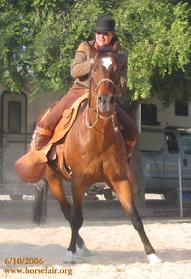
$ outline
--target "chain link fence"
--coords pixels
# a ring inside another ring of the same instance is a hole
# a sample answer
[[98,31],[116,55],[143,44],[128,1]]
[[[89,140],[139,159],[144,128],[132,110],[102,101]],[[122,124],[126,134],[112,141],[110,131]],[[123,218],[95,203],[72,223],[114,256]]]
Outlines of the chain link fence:
[[[144,191],[144,201],[142,201],[141,212],[145,216],[172,216],[181,217],[191,215],[191,175],[186,175],[182,165],[182,161],[178,153],[175,160],[169,163],[166,160],[163,151],[149,151],[145,152],[141,151],[141,162],[142,174],[139,172],[141,185],[137,186]],[[17,158],[26,152],[24,146],[30,142],[30,136],[25,137],[26,142],[21,140],[17,142],[11,141],[7,144],[1,145],[0,152],[1,161],[0,162],[0,204],[1,210],[0,214],[1,220],[6,220],[9,215],[13,218],[20,218],[28,216],[32,220],[35,214],[37,201],[38,191],[35,187],[21,183],[15,173],[14,168],[14,164]],[[96,216],[113,217],[123,217],[123,213],[116,195],[110,189],[105,183],[99,183],[90,187],[85,196],[85,204],[84,208],[86,212],[96,211]],[[54,212],[60,216],[63,216],[56,201],[51,196],[45,186],[44,195],[41,199],[44,205],[43,214],[45,218]],[[71,194],[70,183],[66,183],[65,187],[69,201],[71,199]],[[102,212],[101,216],[98,212]]]
[[143,175],[145,194],[145,202],[147,207],[153,209],[154,212],[157,212],[162,215],[169,215],[171,214],[182,217],[190,213],[191,207],[191,174],[190,170],[185,171],[182,158],[180,153],[177,153],[172,161],[167,159],[165,155],[163,150],[159,151],[153,151],[141,152]]

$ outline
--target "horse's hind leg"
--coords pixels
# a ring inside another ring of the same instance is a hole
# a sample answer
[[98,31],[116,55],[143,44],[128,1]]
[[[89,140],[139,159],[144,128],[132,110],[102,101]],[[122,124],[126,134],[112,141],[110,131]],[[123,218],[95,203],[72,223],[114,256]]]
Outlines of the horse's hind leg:
[[145,252],[150,263],[156,263],[160,262],[160,259],[156,256],[155,251],[150,242],[145,232],[142,221],[136,209],[133,198],[133,194],[132,187],[129,181],[127,180],[122,180],[124,181],[119,181],[112,183],[114,189],[117,194],[121,204],[127,213],[134,227],[138,233],[144,246]]
[[[63,180],[62,177],[54,173],[54,171],[49,167],[48,166],[46,173],[46,179],[48,183],[49,188],[53,196],[59,203],[61,207],[61,209],[66,219],[70,224],[71,227],[71,205],[68,201],[65,193],[63,188],[62,181]],[[79,248],[85,246],[84,242],[80,235],[78,233],[77,238],[77,244]]]

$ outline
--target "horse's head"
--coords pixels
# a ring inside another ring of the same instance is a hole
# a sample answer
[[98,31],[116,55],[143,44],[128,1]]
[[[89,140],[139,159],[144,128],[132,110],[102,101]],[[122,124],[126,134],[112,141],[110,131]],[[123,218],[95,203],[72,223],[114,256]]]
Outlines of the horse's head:
[[120,76],[119,75],[119,68],[116,55],[115,52],[111,51],[112,50],[108,48],[104,48],[99,50],[96,56],[92,67],[91,76],[92,81],[91,90],[91,98],[93,98],[93,95],[96,101],[96,105],[99,112],[100,113],[107,113],[112,114],[115,108],[117,92],[116,91],[116,85],[119,80]]

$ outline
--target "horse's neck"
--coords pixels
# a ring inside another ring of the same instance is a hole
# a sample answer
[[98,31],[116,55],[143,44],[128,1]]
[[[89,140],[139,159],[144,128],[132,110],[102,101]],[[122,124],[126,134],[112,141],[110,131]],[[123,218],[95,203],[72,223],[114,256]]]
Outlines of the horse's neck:
[[[101,117],[98,114],[97,110],[92,109],[87,106],[85,110],[83,112],[83,117],[82,124],[84,128],[84,135],[86,136],[93,141],[98,138],[101,140],[101,139],[105,141],[105,145],[107,142],[109,145],[111,141],[113,142],[115,136],[113,124],[111,118],[105,119]],[[98,142],[97,139],[96,142]],[[108,140],[105,139],[107,138]]]

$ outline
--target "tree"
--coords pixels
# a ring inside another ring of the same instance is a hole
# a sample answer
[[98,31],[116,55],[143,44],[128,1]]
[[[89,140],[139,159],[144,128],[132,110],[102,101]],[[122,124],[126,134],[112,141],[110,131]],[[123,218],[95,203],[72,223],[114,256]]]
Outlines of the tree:
[[[116,16],[119,27],[122,41],[125,48],[129,50],[129,87],[132,93],[132,99],[144,99],[155,93],[159,93],[158,96],[160,99],[160,91],[154,92],[152,89],[152,85],[157,81],[173,74],[178,70],[182,72],[185,71],[186,67],[190,62],[191,46],[191,27],[189,21],[189,17],[190,11],[187,4],[177,3],[179,4],[174,5],[168,1],[149,1],[124,1],[124,6],[121,6],[116,12]],[[130,43],[126,40],[127,36],[126,29],[130,35]]]
[[[12,91],[18,92],[22,89],[28,87],[32,88],[34,92],[40,92],[45,89],[54,91],[68,88],[70,82],[69,67],[75,49],[80,40],[89,36],[99,10],[98,4],[92,2],[94,1],[86,1],[28,0],[20,0],[16,1],[0,1],[0,34],[1,38],[0,47],[0,61],[1,65],[0,76],[0,82]],[[90,18],[90,14],[95,15]]]
[[0,7],[0,82],[14,92],[18,92],[32,88],[33,93],[40,92],[45,89],[54,91],[61,90],[66,91],[71,83],[69,71],[69,66],[75,50],[81,40],[89,39],[92,35],[97,14],[110,13],[116,18],[118,34],[124,50],[128,51],[129,57],[128,86],[129,84],[128,98],[135,100],[144,99],[155,93],[165,101],[171,100],[171,95],[162,93],[161,90],[154,90],[159,82],[170,81],[170,77],[178,73],[182,76],[190,78],[190,71],[186,71],[190,62],[191,48],[191,28],[189,20],[190,9],[188,3],[177,1],[155,0],[144,0],[136,1],[130,0],[110,1],[96,0],[70,0],[26,0],[10,1],[0,0]]

